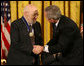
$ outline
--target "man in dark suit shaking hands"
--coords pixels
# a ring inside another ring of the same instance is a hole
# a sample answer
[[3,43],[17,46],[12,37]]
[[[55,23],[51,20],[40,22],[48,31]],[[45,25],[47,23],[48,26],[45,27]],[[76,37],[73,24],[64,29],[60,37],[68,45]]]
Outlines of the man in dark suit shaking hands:
[[46,48],[42,51],[44,51],[42,54],[42,61],[43,65],[79,65],[83,64],[83,41],[81,37],[81,35],[79,29],[74,21],[65,16],[61,15],[61,11],[60,11],[59,7],[58,7],[54,5],[50,5],[52,6],[48,6],[45,10],[45,15],[49,22],[52,23],[53,29],[53,38],[43,47]]
[[[40,46],[43,46],[43,43],[41,35],[41,30],[40,23],[36,21],[36,20],[38,16],[38,11],[36,7],[32,5],[29,5],[25,7],[23,12],[23,16],[19,19],[14,21],[13,23],[12,21],[11,28],[11,44],[7,59],[7,65],[39,65],[40,63],[39,54],[43,49],[44,48]],[[39,48],[41,49],[38,49]]]

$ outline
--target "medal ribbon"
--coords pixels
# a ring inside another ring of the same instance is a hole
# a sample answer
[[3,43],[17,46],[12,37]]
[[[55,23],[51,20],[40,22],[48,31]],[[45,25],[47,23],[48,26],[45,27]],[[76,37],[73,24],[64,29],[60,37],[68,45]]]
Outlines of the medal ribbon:
[[27,27],[28,32],[29,30],[30,29],[28,24],[25,18],[22,16],[22,18],[25,23]]

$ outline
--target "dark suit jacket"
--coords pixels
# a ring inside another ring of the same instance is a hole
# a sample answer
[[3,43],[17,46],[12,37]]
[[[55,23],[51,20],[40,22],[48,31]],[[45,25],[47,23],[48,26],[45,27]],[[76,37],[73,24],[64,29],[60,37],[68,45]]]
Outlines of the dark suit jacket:
[[[41,63],[39,61],[39,55],[35,55],[31,54],[34,53],[32,51],[33,47],[31,43],[30,37],[29,36],[29,32],[27,31],[27,27],[25,23],[25,21],[24,23],[21,17],[20,19],[16,20],[13,22],[12,21],[11,28],[11,44],[7,59],[7,64],[10,65],[32,65],[33,63],[33,58],[36,58],[36,62],[37,60],[36,64],[37,64]],[[35,37],[35,44],[37,45],[40,44],[38,45],[43,45],[43,43],[41,35],[41,28],[39,23],[37,22],[33,25]]]
[[[75,23],[75,22],[68,18],[69,17],[61,16],[59,23],[56,29],[53,28],[53,34],[53,39],[52,39],[46,44],[49,45],[49,53],[47,53],[43,52],[42,55],[42,61],[44,65],[76,65],[83,64],[83,58],[82,60],[83,56],[83,41],[81,37],[81,35],[79,29]],[[53,56],[48,57],[49,55],[57,53],[60,52],[62,53],[62,57],[61,58],[57,60],[58,59],[51,57]],[[54,28],[55,24],[53,24],[53,26]],[[52,61],[53,60],[55,61]]]

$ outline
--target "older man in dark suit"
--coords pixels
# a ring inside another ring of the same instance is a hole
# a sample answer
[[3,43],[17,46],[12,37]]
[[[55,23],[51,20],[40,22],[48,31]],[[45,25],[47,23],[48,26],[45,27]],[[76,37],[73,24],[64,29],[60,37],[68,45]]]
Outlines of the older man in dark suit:
[[53,37],[47,44],[46,46],[45,44],[44,52],[42,54],[42,61],[43,65],[82,65],[83,63],[83,41],[81,37],[81,35],[79,29],[74,21],[65,16],[61,15],[61,11],[60,11],[59,7],[55,6],[56,5],[52,5],[48,7],[45,9],[45,15],[49,21],[51,24],[52,22],[53,30]]
[[[7,65],[38,65],[40,64],[39,53],[44,49],[40,46],[43,46],[43,43],[41,35],[41,30],[40,23],[36,21],[38,15],[38,11],[36,7],[32,5],[29,5],[25,7],[24,10],[24,16],[23,14],[22,18],[19,19],[14,21],[11,25],[11,44],[7,59]],[[33,46],[38,46],[36,47]],[[38,49],[39,48],[41,49]]]

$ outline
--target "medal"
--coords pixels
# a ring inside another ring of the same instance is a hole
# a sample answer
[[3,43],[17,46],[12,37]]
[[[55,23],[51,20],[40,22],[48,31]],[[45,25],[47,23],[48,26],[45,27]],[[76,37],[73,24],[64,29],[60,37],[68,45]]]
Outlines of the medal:
[[31,31],[29,34],[30,37],[33,37],[34,35],[33,31],[32,33]]
[[[23,16],[22,18],[25,23],[27,27],[28,33],[30,28],[27,22]],[[33,31],[29,33],[29,36],[32,37],[34,36],[34,31]]]

